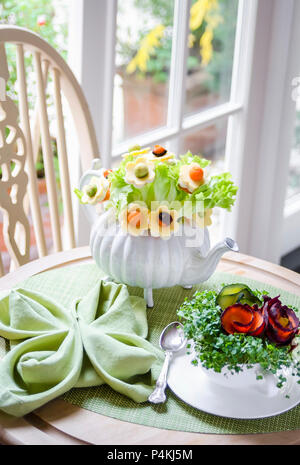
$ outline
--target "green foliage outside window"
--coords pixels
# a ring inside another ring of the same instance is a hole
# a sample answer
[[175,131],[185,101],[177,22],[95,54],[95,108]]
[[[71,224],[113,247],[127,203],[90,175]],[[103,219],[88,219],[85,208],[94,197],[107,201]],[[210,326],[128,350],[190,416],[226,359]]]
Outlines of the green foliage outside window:
[[[0,0],[0,23],[14,25],[26,28],[40,35],[49,43],[66,59],[67,57],[67,40],[68,26],[66,21],[57,22],[56,17],[55,2],[47,0]],[[14,45],[7,44],[6,49],[7,59],[10,77],[7,83],[7,94],[18,104],[17,92],[15,86],[17,78],[16,67],[16,51]],[[25,54],[25,66],[27,74],[29,108],[33,108],[34,104],[34,96],[33,98],[35,84],[28,76],[33,70],[33,60],[31,54]],[[41,149],[36,166],[38,177],[44,177],[44,170],[42,152]],[[57,152],[56,141],[52,140],[52,144],[54,153],[54,163],[57,181],[59,180],[59,172],[57,160]],[[50,95],[47,95],[48,100]]]
[[[15,25],[29,29],[40,35],[55,48],[65,59],[67,55],[67,24],[64,22],[58,23],[54,21],[55,13],[55,9],[54,2],[47,0],[0,0],[0,20],[1,24],[8,24]],[[7,89],[8,93],[12,98],[16,98],[15,92],[16,72],[16,68],[15,51],[14,46],[8,45],[6,49],[7,57],[9,68],[10,78],[7,84]],[[32,68],[32,56],[25,56],[25,65],[27,70]]]
[[[191,11],[189,45],[190,50],[187,63],[188,74],[201,67],[210,77],[205,84],[207,90],[214,91],[219,90],[221,78],[231,73],[233,57],[233,48],[237,15],[238,0],[193,0]],[[134,47],[124,41],[119,44],[119,53],[128,64],[127,69],[128,74],[136,73],[141,78],[151,75],[156,82],[166,82],[169,76],[172,42],[172,30],[174,10],[174,3],[169,0],[135,0],[134,4],[136,9],[141,11],[144,17],[151,17],[160,22],[164,29],[163,35],[157,27],[149,33],[150,46],[144,50],[145,46],[145,31],[141,29],[137,42]],[[151,33],[155,35],[155,30],[157,33],[156,37],[151,37]],[[153,46],[156,38],[158,43]],[[139,52],[145,52],[138,56]]]

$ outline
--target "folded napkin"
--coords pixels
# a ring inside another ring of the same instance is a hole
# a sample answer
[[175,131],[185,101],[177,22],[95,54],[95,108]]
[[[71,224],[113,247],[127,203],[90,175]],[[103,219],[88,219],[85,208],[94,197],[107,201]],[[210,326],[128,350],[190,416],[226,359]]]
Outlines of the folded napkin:
[[115,390],[138,402],[146,401],[154,386],[162,359],[162,353],[145,339],[148,331],[145,301],[138,297],[129,296],[126,286],[100,281],[85,297],[75,303],[72,309],[63,308],[57,303],[41,294],[22,288],[14,289],[0,293],[0,336],[10,340],[11,349],[0,363],[0,409],[15,416],[23,416],[74,387],[98,386],[106,383]]

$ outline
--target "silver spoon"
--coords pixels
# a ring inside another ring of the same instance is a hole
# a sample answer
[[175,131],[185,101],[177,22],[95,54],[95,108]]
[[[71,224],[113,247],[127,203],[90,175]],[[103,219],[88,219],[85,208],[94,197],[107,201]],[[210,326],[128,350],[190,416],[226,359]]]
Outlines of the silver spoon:
[[160,374],[157,380],[155,389],[148,398],[149,401],[156,404],[165,402],[166,400],[165,390],[167,385],[167,376],[168,372],[169,364],[172,358],[174,352],[176,352],[183,348],[186,344],[187,340],[184,335],[183,326],[180,322],[173,322],[168,325],[163,331],[161,335],[159,343],[161,348],[165,351],[165,360]]

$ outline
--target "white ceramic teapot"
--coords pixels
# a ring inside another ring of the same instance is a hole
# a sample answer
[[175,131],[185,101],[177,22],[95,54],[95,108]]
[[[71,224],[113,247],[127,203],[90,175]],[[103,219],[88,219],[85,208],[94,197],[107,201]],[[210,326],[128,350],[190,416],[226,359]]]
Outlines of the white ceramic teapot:
[[[152,289],[181,285],[188,288],[195,284],[206,281],[213,273],[222,255],[228,251],[238,252],[238,244],[233,240],[228,238],[217,244],[210,251],[209,229],[203,228],[201,241],[194,245],[197,238],[197,230],[187,225],[182,226],[177,234],[172,236],[167,240],[149,235],[137,237],[124,232],[115,217],[115,213],[112,208],[99,216],[93,207],[85,205],[86,213],[93,224],[90,239],[91,253],[97,265],[111,278],[122,283],[143,288],[148,307],[153,307]],[[90,181],[91,177],[99,175],[100,161],[95,159],[93,163],[93,169],[86,172],[80,180],[80,189]]]

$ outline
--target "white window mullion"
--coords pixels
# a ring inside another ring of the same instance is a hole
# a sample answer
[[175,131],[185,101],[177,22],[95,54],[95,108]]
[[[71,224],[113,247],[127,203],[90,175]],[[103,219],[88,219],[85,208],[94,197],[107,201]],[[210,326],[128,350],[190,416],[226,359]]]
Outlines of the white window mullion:
[[103,164],[108,166],[110,162],[112,131],[112,108],[115,67],[116,18],[117,12],[117,0],[77,0],[72,2],[70,22],[69,51],[69,63],[81,85],[85,95],[92,115]]
[[239,0],[234,53],[232,75],[231,90],[230,101],[233,103],[240,104],[245,103],[245,101],[249,87],[249,82],[251,74],[250,71],[252,63],[252,59],[254,40],[254,34],[256,22],[257,0],[251,0],[251,3],[247,0]]
[[105,60],[103,66],[104,71],[102,76],[103,80],[103,85],[101,86],[103,94],[102,119],[100,148],[102,153],[103,163],[105,167],[110,168],[112,163],[112,146],[113,124],[113,100],[115,71],[116,37],[117,25],[117,18],[118,0],[109,0],[107,3],[107,9],[105,21]]
[[[93,120],[103,165],[110,166],[111,142],[112,132],[111,128],[112,114],[112,104],[114,69],[117,0],[73,0],[70,10],[69,31],[68,62],[80,83],[86,98]],[[83,210],[73,195],[75,226],[77,245],[86,245],[89,240],[89,230]],[[81,170],[79,154],[74,151],[74,136],[68,130],[68,152],[70,156],[70,174],[72,186],[78,186]]]
[[[257,16],[257,8],[258,4],[257,0],[239,0],[239,5],[236,34],[232,76],[230,103],[241,107],[243,112],[230,119],[229,123],[226,148],[226,166],[233,171],[234,177],[238,178],[240,174],[239,170],[243,161],[241,158],[241,150],[244,132],[246,128],[245,122],[248,109],[249,98],[250,98],[251,73],[253,62],[254,44]],[[239,144],[237,144],[237,129],[239,126]]]
[[[298,0],[293,0],[293,4],[289,6],[287,13],[287,18],[284,18],[282,13],[278,13],[278,23],[283,19],[290,21],[290,34],[282,54],[283,57],[288,56],[284,70],[282,92],[278,94],[281,98],[281,107],[277,106],[281,111],[278,126],[278,142],[274,144],[277,151],[276,163],[273,176],[272,193],[272,208],[270,212],[270,218],[268,222],[272,237],[272,241],[267,241],[267,252],[274,261],[279,262],[281,256],[300,246],[300,198],[296,198],[293,207],[291,203],[286,202],[286,196],[289,179],[289,163],[293,140],[294,125],[296,116],[296,106],[292,97],[293,85],[293,79],[299,76],[300,66],[299,49],[300,31],[299,27],[300,11],[300,4]],[[272,234],[274,229],[279,232],[275,235]],[[281,43],[281,38],[279,33],[279,43]],[[295,214],[297,208],[299,214]],[[275,25],[275,30],[279,29]],[[298,241],[295,239],[298,235]],[[283,58],[281,63],[284,64]]]
[[288,168],[295,109],[295,105],[291,97],[292,85],[292,79],[298,71],[298,66],[293,66],[299,63],[298,43],[299,39],[299,16],[300,10],[298,0],[287,0],[283,3],[279,0],[274,0],[273,5],[274,11],[272,24],[270,30],[270,40],[268,70],[264,78],[265,84],[263,115],[261,127],[261,135],[255,177],[256,183],[254,190],[255,194],[252,215],[253,221],[250,233],[250,239],[249,253],[273,262],[278,263],[280,259],[280,245],[283,222],[283,209],[288,178]]
[[[90,0],[88,3],[83,0],[77,0],[72,3],[70,10],[68,45],[68,62],[81,86],[84,93],[92,116],[98,143],[99,145],[100,137],[101,115],[100,111],[101,97],[97,84],[96,76],[101,72],[100,62],[102,57],[102,50],[98,51],[95,42],[94,32],[97,26],[96,17],[99,16],[101,8],[97,0]],[[75,128],[71,123],[72,117],[68,113],[67,141],[70,176],[72,187],[78,187],[80,178],[82,174],[82,168],[80,158],[85,155],[74,148],[74,140],[76,140]],[[76,242],[77,246],[87,245],[89,241],[90,225],[87,223],[85,214],[76,197],[72,196]]]
[[169,149],[177,153],[179,148],[178,144],[181,132],[183,117],[186,94],[187,54],[188,56],[188,41],[190,12],[191,0],[175,0],[174,15],[172,50],[169,87],[168,112],[167,124],[168,128],[176,130],[178,137],[173,139],[169,144]]
[[[239,189],[237,201],[231,213],[223,212],[221,221],[222,227],[222,236],[230,236],[238,240],[241,251],[246,251],[248,247],[247,227],[240,229],[242,225],[247,219],[247,211],[249,210],[251,201],[251,173],[252,160],[247,159],[252,151],[252,158],[256,154],[254,146],[256,141],[254,136],[248,140],[247,137],[253,128],[250,127],[249,120],[252,115],[256,111],[254,107],[261,102],[253,100],[258,98],[258,87],[254,78],[261,79],[253,73],[253,69],[255,36],[257,28],[258,8],[258,0],[239,0],[239,6],[236,35],[232,77],[231,93],[230,102],[241,106],[243,111],[234,115],[229,118],[227,134],[225,157],[225,168],[232,173],[234,181],[240,186],[244,181],[244,176],[247,184],[247,188]],[[249,162],[251,168],[244,169]],[[252,138],[252,145],[249,144]],[[262,49],[262,54],[265,50],[266,49]]]
[[194,115],[189,116],[183,120],[181,129],[173,127],[165,127],[154,130],[129,139],[118,145],[113,149],[113,153],[112,155],[114,159],[127,151],[130,146],[138,143],[143,147],[166,141],[172,141],[176,139],[181,135],[185,135],[198,129],[202,129],[221,120],[226,117],[241,112],[242,108],[241,105],[228,103],[220,105],[208,109]]
[[156,129],[125,140],[125,141],[117,145],[113,150],[112,154],[113,158],[117,157],[122,154],[128,151],[128,148],[134,145],[138,144],[144,148],[155,144],[159,144],[169,139],[172,139],[178,135],[178,131],[173,128],[164,127],[162,128]]
[[229,102],[209,108],[194,115],[191,115],[185,118],[182,123],[182,132],[185,133],[192,132],[198,129],[205,127],[209,124],[215,123],[219,120],[227,116],[233,115],[240,112],[242,109],[242,105]]
[[[295,57],[294,62],[298,61],[297,37],[299,29],[297,21],[300,16],[297,0],[265,0],[257,3],[257,11],[252,11],[253,19],[245,17],[245,24],[248,24],[250,44],[249,62],[244,67],[244,72],[237,76],[245,89],[242,115],[232,117],[229,130],[229,139],[227,148],[229,169],[233,172],[239,188],[238,201],[233,214],[225,222],[226,232],[233,236],[239,244],[242,252],[275,262],[280,260],[280,242],[283,219],[283,207],[287,178],[289,144],[291,136],[292,114],[291,84],[294,64],[291,60],[291,51],[294,47]],[[247,56],[247,42],[243,43],[241,38],[242,63]],[[245,11],[252,4],[245,0]]]

